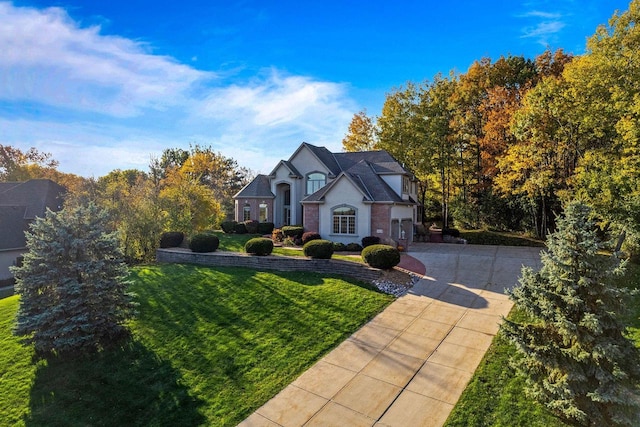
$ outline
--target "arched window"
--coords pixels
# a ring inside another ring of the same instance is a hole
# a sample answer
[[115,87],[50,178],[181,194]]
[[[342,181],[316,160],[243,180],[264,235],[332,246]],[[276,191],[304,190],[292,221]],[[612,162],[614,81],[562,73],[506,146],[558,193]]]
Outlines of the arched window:
[[332,230],[333,234],[343,234],[356,235],[356,209],[352,207],[348,206],[341,206],[333,209],[332,214]]
[[326,175],[322,173],[318,172],[314,172],[307,175],[307,179],[306,192],[307,195],[312,194],[318,190],[326,185]]

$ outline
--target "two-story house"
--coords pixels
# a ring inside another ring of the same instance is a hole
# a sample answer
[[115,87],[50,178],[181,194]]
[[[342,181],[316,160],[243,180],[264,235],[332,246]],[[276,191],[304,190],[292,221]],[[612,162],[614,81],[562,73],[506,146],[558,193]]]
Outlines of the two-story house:
[[302,143],[289,159],[280,161],[269,175],[259,175],[234,196],[236,221],[254,220],[273,222],[276,227],[295,224],[302,224],[306,231],[317,231],[323,238],[341,243],[360,242],[364,236],[377,236],[407,243],[413,238],[413,226],[417,217],[417,182],[415,176],[386,151],[349,152],[333,153],[324,147]]

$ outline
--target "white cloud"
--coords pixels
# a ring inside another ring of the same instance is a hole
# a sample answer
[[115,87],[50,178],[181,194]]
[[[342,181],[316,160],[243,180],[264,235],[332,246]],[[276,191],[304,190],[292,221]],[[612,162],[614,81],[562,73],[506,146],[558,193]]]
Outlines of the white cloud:
[[129,116],[139,114],[143,108],[162,109],[185,100],[194,85],[213,76],[177,62],[170,58],[149,53],[145,44],[120,37],[100,35],[100,27],[80,28],[62,8],[37,9],[13,6],[3,2],[0,8],[0,99],[30,101],[68,109],[98,112],[116,116]]
[[61,8],[38,9],[13,7],[10,3],[0,2],[0,108],[10,112],[0,119],[0,143],[26,149],[33,146],[44,152],[51,152],[60,163],[59,170],[87,176],[101,176],[114,169],[146,169],[151,155],[158,155],[166,148],[188,148],[190,143],[208,145],[257,172],[268,173],[280,159],[287,158],[303,140],[337,151],[353,113],[359,109],[349,97],[347,85],[284,73],[275,69],[268,69],[246,82],[224,83],[229,77],[201,71],[167,57],[154,55],[145,44],[121,37],[100,35],[100,27],[82,28]]

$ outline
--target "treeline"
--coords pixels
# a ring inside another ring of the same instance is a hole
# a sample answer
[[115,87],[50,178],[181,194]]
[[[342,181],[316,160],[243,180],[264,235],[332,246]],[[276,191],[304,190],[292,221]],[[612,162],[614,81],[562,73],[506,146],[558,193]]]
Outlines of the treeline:
[[129,262],[148,261],[154,259],[160,236],[164,231],[183,231],[187,236],[199,231],[219,227],[220,222],[233,214],[234,205],[232,196],[252,179],[252,171],[238,166],[236,161],[214,151],[211,147],[193,146],[188,150],[177,148],[164,150],[161,156],[150,161],[148,171],[135,170],[115,170],[100,178],[86,178],[58,171],[58,162],[48,153],[39,152],[35,148],[25,151],[9,146],[0,145],[0,181],[25,181],[31,179],[50,179],[66,187],[69,191],[65,198],[65,206],[85,206],[90,202],[107,211],[110,227],[117,231],[126,257]]
[[588,41],[585,55],[573,56],[561,50],[545,52],[533,60],[519,56],[500,57],[497,61],[485,58],[472,64],[465,74],[436,75],[432,80],[419,83],[410,82],[388,94],[380,115],[371,119],[364,110],[354,116],[342,145],[346,151],[385,149],[413,170],[421,182],[421,203],[425,205],[424,221],[442,220],[445,224],[452,219],[459,225],[530,232],[542,238],[555,229],[555,219],[569,199],[582,199],[594,208],[604,228],[619,232],[625,230],[636,236],[640,228],[640,32],[640,1],[634,0],[627,11],[613,16],[608,25],[600,26]]

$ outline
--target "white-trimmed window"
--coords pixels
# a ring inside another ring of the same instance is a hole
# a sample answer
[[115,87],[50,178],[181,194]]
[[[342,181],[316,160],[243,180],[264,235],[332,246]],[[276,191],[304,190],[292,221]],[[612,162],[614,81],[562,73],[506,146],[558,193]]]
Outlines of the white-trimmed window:
[[326,175],[322,173],[318,172],[314,172],[307,175],[306,195],[315,193],[318,190],[326,185]]
[[268,208],[267,204],[260,204],[259,207],[259,222],[264,222],[268,221]]
[[352,207],[348,206],[341,206],[333,209],[332,214],[332,230],[333,234],[343,234],[356,235],[356,209]]
[[408,177],[404,177],[403,175],[402,182],[402,191],[404,194],[408,194],[410,191],[410,181]]
[[251,220],[251,209],[250,205],[245,205],[243,208],[243,221],[247,221]]

